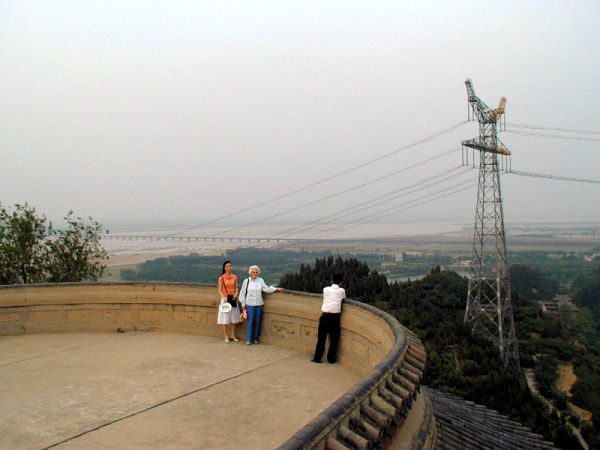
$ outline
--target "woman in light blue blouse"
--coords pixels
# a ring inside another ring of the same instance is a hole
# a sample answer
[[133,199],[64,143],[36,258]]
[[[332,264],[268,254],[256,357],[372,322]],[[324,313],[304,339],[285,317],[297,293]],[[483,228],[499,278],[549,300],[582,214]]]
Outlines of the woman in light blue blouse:
[[261,292],[270,293],[284,290],[281,288],[276,288],[272,286],[267,286],[262,278],[259,277],[260,271],[259,267],[254,265],[249,268],[249,278],[245,279],[240,290],[239,299],[242,305],[243,312],[247,314],[246,345],[259,344],[260,321],[262,314],[264,302]]

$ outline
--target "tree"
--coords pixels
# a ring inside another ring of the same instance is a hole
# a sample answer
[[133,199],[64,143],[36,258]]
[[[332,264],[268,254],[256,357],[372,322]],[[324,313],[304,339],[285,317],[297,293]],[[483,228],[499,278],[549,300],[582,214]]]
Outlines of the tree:
[[0,206],[0,284],[23,284],[47,281],[54,282],[96,280],[101,276],[106,266],[102,263],[108,257],[100,242],[102,226],[90,218],[87,224],[70,211],[65,218],[68,227],[63,230],[55,230],[51,223],[47,223],[47,217],[38,215],[35,208],[25,205],[16,204],[12,213]]
[[96,280],[101,277],[106,266],[101,262],[107,258],[107,251],[101,246],[100,239],[103,226],[89,217],[89,224],[85,223],[80,217],[75,218],[71,209],[65,218],[68,226],[65,230],[51,230],[51,237],[47,245],[47,280],[51,282],[60,282],[90,280]]
[[0,284],[23,284],[44,281],[45,242],[50,225],[46,227],[46,217],[36,215],[35,208],[29,207],[26,202],[25,206],[17,204],[11,215],[5,208],[0,207]]
[[587,307],[597,316],[600,316],[600,265],[596,265],[592,270],[591,273],[586,274],[582,274],[576,278],[573,284],[575,288],[575,292],[573,298],[577,305]]

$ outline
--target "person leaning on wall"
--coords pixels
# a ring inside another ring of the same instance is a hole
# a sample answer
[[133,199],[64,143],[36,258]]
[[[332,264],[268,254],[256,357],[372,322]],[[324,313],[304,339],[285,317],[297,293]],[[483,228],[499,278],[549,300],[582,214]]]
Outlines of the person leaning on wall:
[[341,287],[342,283],[342,275],[337,273],[332,275],[332,285],[323,289],[323,301],[321,309],[322,313],[319,320],[317,344],[312,362],[321,363],[321,359],[324,353],[327,336],[329,336],[329,347],[327,355],[328,362],[332,364],[336,362],[337,358],[337,351],[340,335],[340,331],[342,303],[346,297],[345,290]]
[[240,292],[239,298],[242,305],[242,312],[247,315],[246,334],[246,345],[259,344],[260,322],[263,310],[264,301],[261,293],[270,293],[284,290],[281,288],[276,288],[273,286],[267,286],[263,279],[259,277],[260,271],[258,266],[254,265],[249,268],[249,277],[243,281]]

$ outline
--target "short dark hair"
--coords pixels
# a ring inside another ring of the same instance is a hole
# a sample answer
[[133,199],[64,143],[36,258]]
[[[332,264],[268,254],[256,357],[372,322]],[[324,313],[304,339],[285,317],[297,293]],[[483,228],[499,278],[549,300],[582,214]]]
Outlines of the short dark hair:
[[342,282],[343,278],[342,274],[338,273],[334,273],[332,276],[332,281],[334,284],[338,284]]

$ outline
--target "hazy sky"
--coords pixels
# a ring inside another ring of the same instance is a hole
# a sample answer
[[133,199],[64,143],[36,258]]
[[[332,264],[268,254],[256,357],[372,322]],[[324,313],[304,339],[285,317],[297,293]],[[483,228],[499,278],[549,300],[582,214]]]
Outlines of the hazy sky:
[[[108,224],[155,221],[196,224],[249,209],[228,219],[240,223],[275,216],[262,224],[288,221],[307,222],[339,210],[354,210],[389,193],[391,197],[377,209],[360,212],[346,220],[383,216],[386,221],[441,220],[473,221],[476,186],[431,202],[441,188],[450,193],[456,183],[477,178],[475,169],[444,172],[461,165],[460,141],[478,136],[478,124],[471,122],[427,140],[467,119],[466,78],[472,78],[477,94],[492,108],[506,95],[506,131],[499,136],[512,152],[513,170],[600,180],[600,83],[600,2],[596,1],[411,2],[389,1],[170,1],[4,0],[0,2],[0,133],[1,139],[0,200],[5,207],[26,201],[55,221],[70,209]],[[506,220],[599,220],[600,184],[554,181],[510,174],[502,177]],[[260,206],[252,206],[293,191],[299,192]],[[415,207],[394,213],[410,201]],[[430,176],[441,184],[422,184]],[[412,184],[416,192],[398,191]]]

